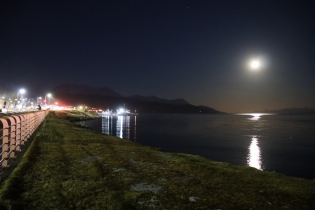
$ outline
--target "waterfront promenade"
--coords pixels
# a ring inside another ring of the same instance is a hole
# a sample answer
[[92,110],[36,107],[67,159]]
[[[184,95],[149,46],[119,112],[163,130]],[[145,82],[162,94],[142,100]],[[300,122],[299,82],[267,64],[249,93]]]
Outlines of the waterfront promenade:
[[48,114],[49,113],[49,109],[47,110],[37,111],[33,111],[14,113],[1,113],[0,118],[0,180],[1,181],[3,177],[9,169],[11,162],[17,163],[17,157],[22,151],[26,149],[25,146],[28,140],[40,125]]
[[186,154],[165,153],[153,148],[145,147],[132,142],[81,128],[69,122],[66,118],[69,112],[61,111],[50,113],[32,140],[32,143],[21,162],[2,185],[0,191],[0,209],[159,209],[298,209],[315,209],[315,181],[290,177],[270,172],[264,172],[248,167],[235,166],[225,163],[216,162],[197,156]]

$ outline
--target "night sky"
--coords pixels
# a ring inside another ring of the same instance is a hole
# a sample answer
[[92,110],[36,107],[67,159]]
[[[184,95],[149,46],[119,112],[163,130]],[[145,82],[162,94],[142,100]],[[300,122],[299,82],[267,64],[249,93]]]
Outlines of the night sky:
[[[82,84],[96,86],[107,86],[125,96],[137,94],[146,96],[151,95],[169,99],[182,98],[195,105],[204,105],[226,112],[249,112],[259,109],[277,109],[289,107],[315,107],[315,1],[266,0],[262,1],[230,0],[150,0],[136,1],[132,0],[72,1],[36,0],[21,1],[5,0],[0,2],[0,88],[16,90],[22,87],[27,89],[29,97],[44,93],[55,86],[66,83]],[[263,65],[256,71],[249,70],[248,62],[253,58],[259,58]]]

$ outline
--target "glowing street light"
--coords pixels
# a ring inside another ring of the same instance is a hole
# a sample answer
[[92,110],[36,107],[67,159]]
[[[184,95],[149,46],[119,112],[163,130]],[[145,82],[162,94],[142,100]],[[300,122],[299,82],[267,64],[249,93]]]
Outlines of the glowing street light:
[[40,97],[37,97],[37,104],[40,104],[42,101],[42,97],[38,96]]
[[21,90],[20,88],[17,94],[17,98],[15,103],[15,107],[17,105],[17,101],[19,98],[19,94],[21,99],[23,98],[23,94],[26,92],[25,89],[22,88]]
[[25,89],[23,89],[23,88],[19,90],[19,93],[22,95],[26,92]]
[[50,94],[49,92],[47,95],[49,102],[49,106],[50,104],[50,99],[52,96],[51,92]]
[[23,94],[26,92],[25,89],[23,89],[23,88],[19,90],[17,96],[17,100],[19,98],[19,94],[20,94],[20,98],[23,98]]

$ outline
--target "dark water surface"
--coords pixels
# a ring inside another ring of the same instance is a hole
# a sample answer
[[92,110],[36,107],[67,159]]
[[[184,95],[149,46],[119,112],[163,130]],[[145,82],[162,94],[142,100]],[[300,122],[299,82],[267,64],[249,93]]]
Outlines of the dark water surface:
[[248,165],[264,171],[274,171],[288,175],[311,179],[315,179],[315,116],[305,115],[306,116],[294,115],[223,115],[163,114],[141,114],[137,116],[129,116],[107,117],[91,121],[80,122],[81,125],[85,125],[96,131],[126,139],[129,139],[142,145],[159,148],[163,151],[168,152],[186,153],[199,155],[214,160],[240,165]]

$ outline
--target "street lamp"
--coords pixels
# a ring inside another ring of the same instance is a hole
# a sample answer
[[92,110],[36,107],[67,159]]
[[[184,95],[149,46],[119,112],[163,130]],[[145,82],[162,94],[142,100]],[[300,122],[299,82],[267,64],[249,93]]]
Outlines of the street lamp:
[[24,93],[26,92],[25,89],[22,88],[21,90],[20,88],[17,94],[17,99],[15,103],[15,107],[17,104],[17,100],[19,100],[19,94],[21,99],[22,98]]
[[42,97],[37,97],[37,104],[40,104],[42,101]]
[[19,90],[20,95],[21,94],[24,94],[25,92],[25,88],[24,90],[23,88]]
[[[3,102],[3,109],[7,108],[6,107],[6,103],[5,98],[3,95],[2,98],[1,102]],[[0,108],[1,108],[1,107],[0,106]]]
[[26,92],[25,89],[21,88],[23,89],[20,89],[18,93],[20,94],[20,98],[22,99],[23,98],[23,94]]
[[51,92],[50,94],[49,92],[47,95],[49,102],[49,106],[50,104],[50,99],[52,96]]

